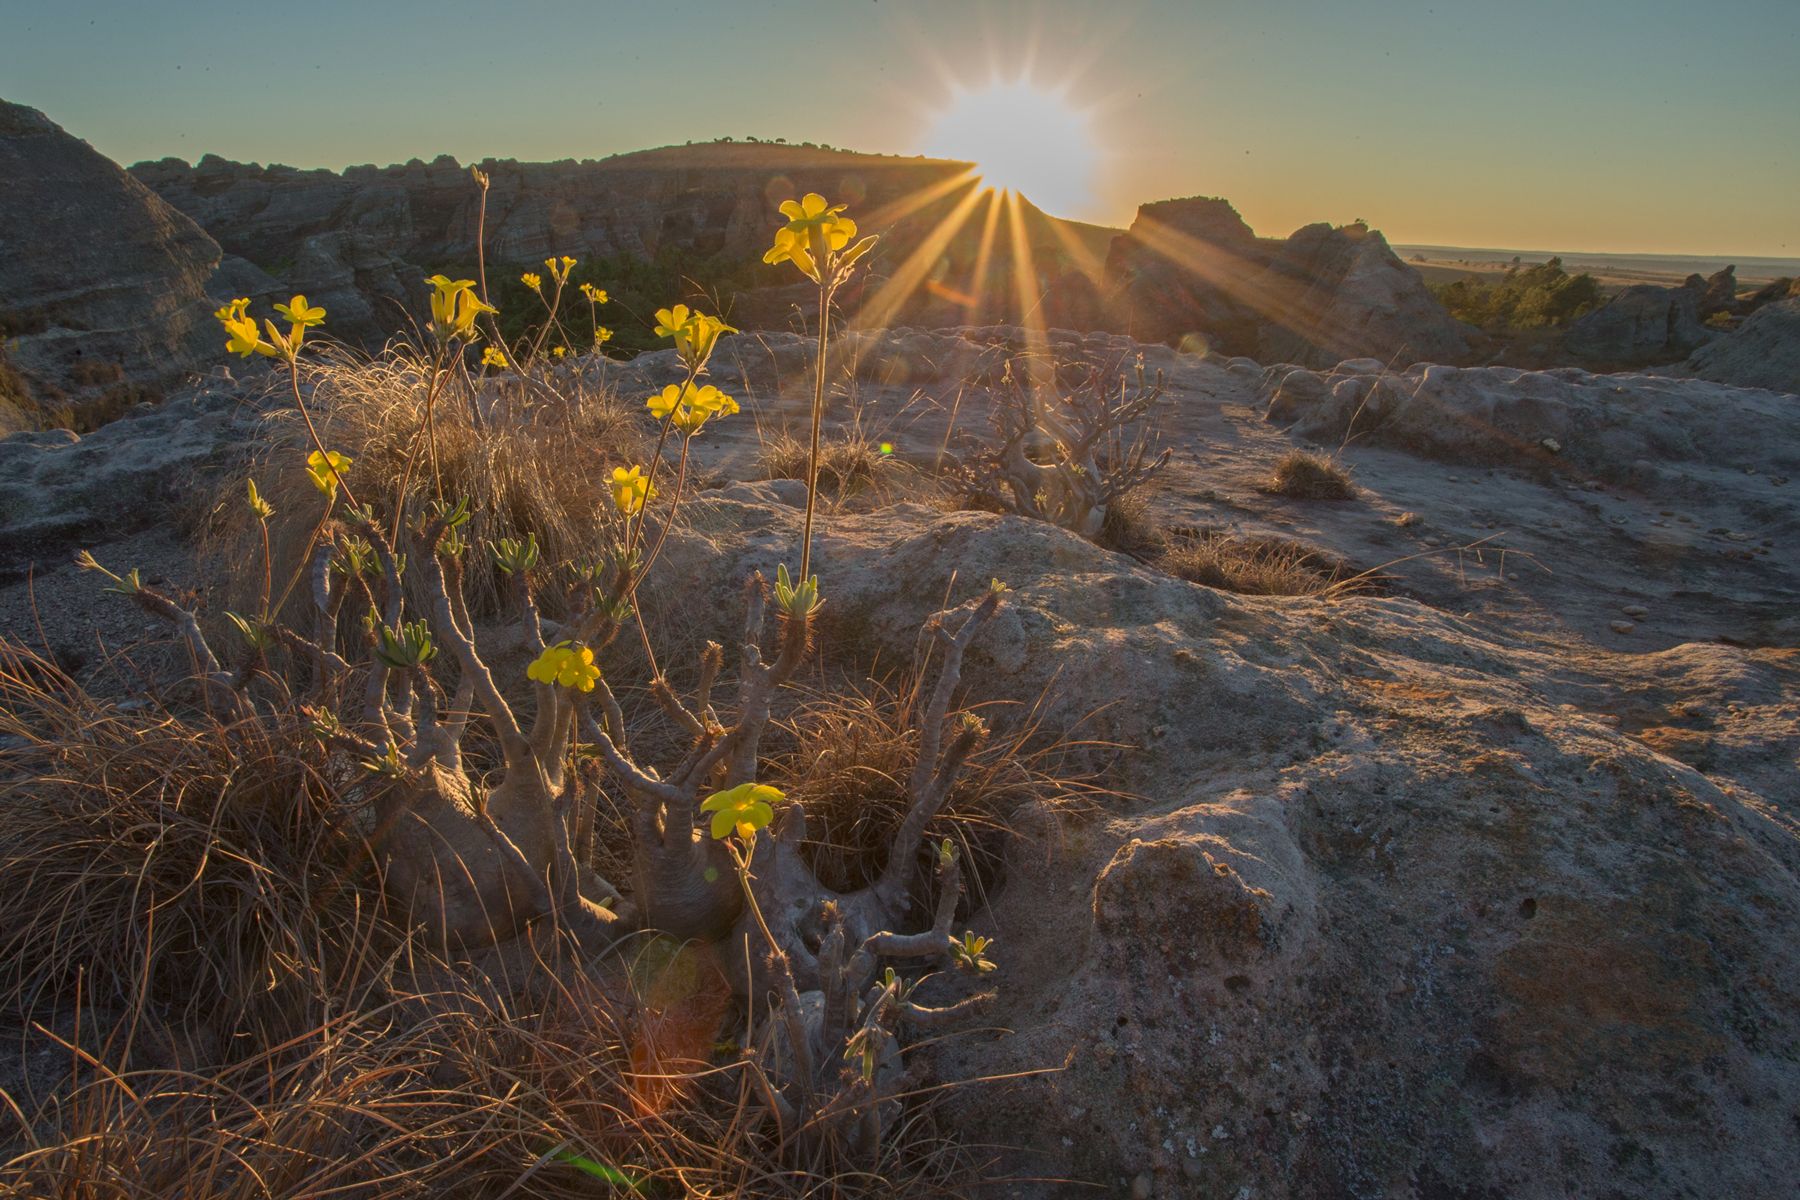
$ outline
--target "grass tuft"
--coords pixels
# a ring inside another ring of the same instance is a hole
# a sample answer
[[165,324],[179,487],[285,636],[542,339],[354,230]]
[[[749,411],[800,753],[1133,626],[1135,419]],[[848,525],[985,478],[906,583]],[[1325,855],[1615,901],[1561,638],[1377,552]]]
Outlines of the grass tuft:
[[1322,595],[1350,573],[1344,565],[1309,547],[1283,539],[1234,536],[1215,531],[1204,531],[1196,535],[1175,539],[1157,564],[1168,573],[1194,583],[1242,594],[1268,596]]
[[1295,449],[1278,461],[1264,490],[1270,493],[1294,499],[1317,500],[1346,500],[1356,496],[1356,488],[1346,467],[1332,457]]

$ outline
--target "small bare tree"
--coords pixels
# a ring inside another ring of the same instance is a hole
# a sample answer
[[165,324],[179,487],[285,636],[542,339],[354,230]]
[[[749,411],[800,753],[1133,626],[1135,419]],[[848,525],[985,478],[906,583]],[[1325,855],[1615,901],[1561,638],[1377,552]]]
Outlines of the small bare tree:
[[1071,389],[1034,377],[1033,363],[1016,358],[1008,362],[990,410],[993,436],[977,440],[958,460],[961,479],[969,503],[1046,520],[1091,539],[1104,527],[1108,507],[1150,479],[1168,463],[1171,451],[1162,448],[1154,413],[1163,396],[1162,375],[1149,380],[1140,357],[1128,377],[1119,362],[1106,369],[1091,366]]

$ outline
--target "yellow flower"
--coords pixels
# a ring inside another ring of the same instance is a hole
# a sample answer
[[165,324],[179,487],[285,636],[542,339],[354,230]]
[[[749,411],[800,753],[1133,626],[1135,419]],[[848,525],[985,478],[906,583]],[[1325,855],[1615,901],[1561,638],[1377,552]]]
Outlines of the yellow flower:
[[637,514],[656,493],[655,489],[641,467],[635,465],[629,468],[615,468],[612,473],[611,490],[616,505],[623,516],[629,517]]
[[247,309],[250,301],[246,298],[237,298],[215,312],[214,316],[221,324],[228,336],[227,351],[247,358],[256,352],[266,356],[275,356],[278,352],[274,345],[264,342],[255,319],[248,316]]
[[521,275],[522,282],[532,290],[537,291],[541,290],[542,281],[540,276],[534,273],[528,272]]
[[347,473],[353,462],[352,458],[335,451],[321,452],[315,449],[307,458],[307,474],[317,489],[331,500],[335,500],[341,476]]
[[613,338],[614,334],[610,328],[604,327],[596,327],[594,335],[594,343],[596,347],[602,346]]
[[784,794],[776,787],[749,782],[711,795],[701,804],[701,811],[713,813],[710,829],[714,840],[721,840],[735,833],[741,840],[752,840],[756,832],[767,826],[773,819],[773,806],[786,800]]
[[593,691],[600,677],[600,670],[594,663],[594,652],[589,648],[562,642],[546,648],[527,669],[528,678],[541,684],[568,687],[584,692]]
[[606,304],[609,300],[608,293],[604,290],[584,281],[580,286],[581,293],[593,304]]
[[505,370],[510,365],[507,358],[502,351],[493,346],[489,346],[484,349],[481,361],[483,366],[489,366]]
[[773,264],[789,261],[815,282],[821,281],[821,271],[828,269],[835,274],[861,257],[874,242],[869,237],[843,253],[858,233],[855,221],[841,215],[846,205],[831,206],[819,193],[809,193],[799,201],[785,201],[778,207],[788,224],[776,231],[771,248],[765,253],[763,261]]
[[658,310],[656,314],[658,322],[654,332],[659,336],[672,337],[678,354],[691,370],[696,370],[706,362],[713,350],[719,337],[726,332],[739,332],[718,318],[690,310],[684,305],[677,305],[671,308]]
[[441,273],[426,280],[435,288],[431,301],[434,327],[446,338],[465,337],[471,333],[477,316],[482,313],[495,313],[496,309],[478,299],[474,292],[475,283],[471,280],[451,280]]
[[716,415],[733,415],[741,411],[736,401],[713,386],[677,385],[672,384],[646,399],[646,408],[658,421],[667,420],[676,428],[691,436],[697,433],[707,420]]
[[566,284],[570,272],[577,262],[575,258],[563,255],[560,260],[554,257],[545,260],[545,266],[558,286]]
[[567,352],[567,347],[559,345],[552,348],[551,352],[553,357],[560,360],[566,356]]
[[275,310],[292,324],[298,327],[314,327],[323,323],[326,313],[322,307],[313,307],[309,305],[304,295],[295,295],[287,306],[279,303],[274,305]]
[[773,244],[763,257],[764,263],[777,264],[790,260],[803,274],[817,282],[819,278],[818,268],[807,248],[806,240],[784,227],[776,230]]

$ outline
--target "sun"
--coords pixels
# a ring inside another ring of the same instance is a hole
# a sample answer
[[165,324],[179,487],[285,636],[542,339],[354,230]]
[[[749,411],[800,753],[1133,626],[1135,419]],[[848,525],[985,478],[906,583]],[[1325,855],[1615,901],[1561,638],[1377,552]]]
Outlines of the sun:
[[1019,193],[1044,210],[1068,217],[1091,204],[1093,179],[1098,152],[1087,113],[1071,105],[1064,95],[1024,81],[992,84],[979,90],[955,92],[949,107],[934,116],[921,143],[923,152],[930,156],[974,163],[983,181],[993,188]]

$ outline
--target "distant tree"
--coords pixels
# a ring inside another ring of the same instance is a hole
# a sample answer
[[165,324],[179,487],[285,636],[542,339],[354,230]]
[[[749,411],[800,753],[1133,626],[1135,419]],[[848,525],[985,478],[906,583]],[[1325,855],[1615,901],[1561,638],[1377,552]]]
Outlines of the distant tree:
[[1605,297],[1598,280],[1588,273],[1568,275],[1559,256],[1542,263],[1527,267],[1509,266],[1496,281],[1473,278],[1460,279],[1435,289],[1440,300],[1456,318],[1498,332],[1562,326],[1600,305]]

